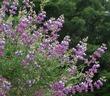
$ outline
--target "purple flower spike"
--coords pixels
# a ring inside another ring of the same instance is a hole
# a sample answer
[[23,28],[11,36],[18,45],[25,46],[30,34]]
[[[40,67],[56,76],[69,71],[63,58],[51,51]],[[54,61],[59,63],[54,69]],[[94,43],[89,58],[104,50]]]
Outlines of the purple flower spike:
[[55,83],[51,85],[53,86],[51,86],[53,90],[58,91],[60,90],[61,92],[63,90],[65,85],[64,86],[64,82],[60,81],[59,82],[55,82]]
[[84,58],[86,55],[85,51],[87,50],[87,43],[83,40],[84,41],[80,41],[79,44],[77,44],[76,48],[73,48],[73,51],[76,59],[83,60],[84,60]]
[[46,16],[46,12],[45,11],[41,11],[43,12],[40,12],[36,18],[36,22],[39,24],[43,23],[44,19],[45,21]]

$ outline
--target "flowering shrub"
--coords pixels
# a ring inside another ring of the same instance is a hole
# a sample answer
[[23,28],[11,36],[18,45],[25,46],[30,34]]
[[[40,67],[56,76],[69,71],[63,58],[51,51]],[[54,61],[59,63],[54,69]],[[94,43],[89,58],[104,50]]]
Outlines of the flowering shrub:
[[105,82],[105,80],[103,76],[99,77],[98,79],[94,78],[97,74],[100,67],[98,60],[106,50],[107,48],[105,44],[102,44],[101,47],[96,50],[92,55],[88,56],[87,56],[86,52],[87,48],[87,39],[89,38],[84,38],[83,40],[79,42],[75,48],[69,48],[69,42],[71,41],[69,36],[65,36],[63,40],[59,43],[58,38],[59,37],[58,33],[61,29],[63,26],[64,20],[64,16],[62,15],[56,19],[54,18],[47,19],[46,12],[42,10],[39,14],[36,14],[36,13],[33,9],[34,6],[32,2],[29,2],[29,0],[24,0],[23,3],[23,7],[19,9],[18,6],[19,5],[17,0],[12,1],[14,2],[9,2],[8,0],[4,0],[2,6],[0,10],[0,96],[68,96],[73,95],[78,93],[85,92],[94,91],[94,89],[98,89],[103,86],[103,82]]

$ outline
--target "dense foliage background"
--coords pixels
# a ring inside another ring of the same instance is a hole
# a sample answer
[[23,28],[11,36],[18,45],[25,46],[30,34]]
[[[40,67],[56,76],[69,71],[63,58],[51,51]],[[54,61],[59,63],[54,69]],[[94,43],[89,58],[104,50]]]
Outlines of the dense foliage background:
[[[47,13],[48,18],[51,17],[57,17],[62,14],[64,14],[65,18],[65,22],[64,26],[62,30],[59,34],[61,34],[59,40],[63,40],[62,39],[66,34],[70,35],[72,40],[71,45],[71,46],[76,45],[77,42],[83,38],[87,36],[89,37],[88,44],[89,45],[88,48],[89,48],[88,53],[92,53],[95,49],[101,45],[101,43],[106,43],[108,47],[108,50],[106,54],[105,53],[101,60],[102,66],[102,70],[101,68],[102,74],[104,74],[107,78],[107,82],[102,89],[98,90],[97,90],[93,93],[81,94],[81,96],[85,95],[86,96],[110,96],[110,0],[49,0],[44,7],[44,9]],[[41,0],[34,0],[35,6],[36,4],[35,9],[38,13],[40,9]],[[0,0],[0,4],[1,2],[3,0]],[[76,96],[80,96],[79,94]]]
[[[62,14],[64,14],[65,18],[65,22],[64,26],[62,30],[63,31],[58,34],[61,34],[60,39],[59,37],[60,40],[67,34],[71,36],[72,41],[71,46],[75,45],[78,41],[87,36],[89,37],[88,44],[89,42],[89,53],[93,52],[101,43],[106,43],[108,47],[108,49],[107,53],[103,56],[101,61],[102,65],[102,70],[101,68],[102,74],[105,74],[108,80],[104,87],[100,90],[95,91],[94,93],[84,94],[84,95],[91,96],[110,96],[110,0],[49,0],[46,4],[44,8],[46,10],[48,18],[49,17],[54,16],[52,17],[57,17]],[[40,0],[34,0],[36,7],[36,11],[38,11],[40,9],[39,4],[41,3]],[[79,94],[78,96],[80,96]],[[83,96],[83,93],[82,95]]]

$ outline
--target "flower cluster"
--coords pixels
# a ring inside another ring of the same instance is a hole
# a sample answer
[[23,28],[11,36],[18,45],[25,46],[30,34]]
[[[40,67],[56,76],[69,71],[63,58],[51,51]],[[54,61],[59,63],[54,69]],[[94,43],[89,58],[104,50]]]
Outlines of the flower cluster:
[[10,90],[11,86],[11,83],[4,78],[0,76],[0,96],[6,96],[6,93]]
[[51,19],[44,23],[44,29],[47,31],[52,31],[52,34],[50,35],[52,35],[56,32],[60,31],[63,26],[64,20],[64,18],[62,14],[56,21],[55,18],[51,18]]
[[3,56],[4,52],[5,42],[4,40],[0,39],[0,57]]
[[3,0],[3,3],[2,8],[4,11],[13,15],[15,15],[18,9],[18,0],[14,0],[11,4],[11,1],[9,0]]
[[35,57],[35,56],[34,52],[29,52],[26,57],[22,62],[23,65],[25,66],[29,64],[33,61],[34,61]]
[[57,96],[64,96],[78,93],[86,92],[90,91],[93,92],[95,88],[100,89],[103,85],[104,80],[102,79],[100,79],[94,82],[90,79],[89,79],[85,81],[75,85],[73,85],[66,87],[65,86],[64,82],[60,81],[59,82],[55,82],[52,86],[53,91],[54,89],[54,94],[52,95]]
[[[76,48],[73,48],[73,51],[76,58],[80,60],[83,60],[85,55],[87,55],[85,53],[87,49],[87,45],[85,41],[85,40],[81,41],[80,40],[79,44],[77,44]],[[87,39],[87,38],[86,37],[86,39]]]
[[28,26],[29,25],[29,21],[28,18],[22,18],[19,23],[17,29],[17,33],[18,31],[21,35],[23,33]]
[[3,29],[5,36],[9,37],[14,38],[16,34],[15,33],[13,29],[11,24],[3,24]]
[[107,49],[106,45],[105,44],[101,44],[103,45],[95,51],[92,56],[92,59],[96,60],[101,57],[102,53],[103,55]]
[[40,12],[36,18],[36,23],[40,24],[43,23],[44,19],[45,21],[46,16],[46,12],[45,11],[41,11],[43,12]]
[[11,5],[9,10],[10,14],[11,14],[15,15],[18,9],[18,0],[14,0]]

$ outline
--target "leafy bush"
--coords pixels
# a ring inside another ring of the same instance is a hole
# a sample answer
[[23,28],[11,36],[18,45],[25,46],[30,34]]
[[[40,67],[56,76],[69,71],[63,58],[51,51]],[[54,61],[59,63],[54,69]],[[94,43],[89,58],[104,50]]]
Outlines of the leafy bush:
[[[53,18],[47,19],[46,16],[46,12],[44,12],[41,6],[42,11],[37,14],[36,13],[33,9],[35,5],[31,2],[24,0],[22,4],[24,5],[19,9],[18,8],[18,3],[16,0],[13,2],[9,2],[5,0],[4,0],[2,6],[0,10],[0,66],[0,96],[45,96],[64,96],[81,93],[88,92],[92,92],[96,89],[100,89],[103,85],[103,82],[105,82],[105,78],[101,75],[99,78],[95,78],[99,72],[98,69],[100,69],[100,65],[98,61],[98,60],[106,50],[107,48],[105,44],[103,44],[91,55],[90,56],[86,54],[87,46],[87,39],[89,38],[84,38],[83,40],[79,42],[75,48],[69,48],[69,42],[71,41],[69,36],[65,36],[63,40],[60,43],[58,40],[59,36],[58,33],[61,29],[63,26],[64,20],[64,16],[62,15],[57,18],[58,19]],[[80,22],[84,21],[80,20]],[[17,15],[18,12],[18,17]]]

